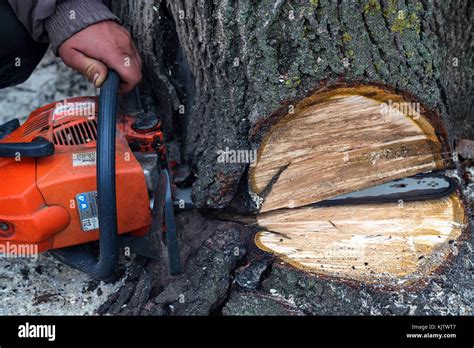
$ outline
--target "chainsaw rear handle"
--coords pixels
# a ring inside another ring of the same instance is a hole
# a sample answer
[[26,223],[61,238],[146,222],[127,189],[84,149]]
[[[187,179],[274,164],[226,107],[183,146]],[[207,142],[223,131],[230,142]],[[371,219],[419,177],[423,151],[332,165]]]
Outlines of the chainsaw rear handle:
[[[37,137],[31,142],[8,142],[4,143],[0,142],[0,158],[35,158],[48,157],[53,155],[55,150],[54,148],[54,144],[41,137]],[[20,127],[19,119],[13,119],[1,125],[0,126],[0,140],[4,138]]]
[[100,239],[99,240],[99,259],[90,253],[74,247],[55,250],[53,254],[63,262],[88,274],[95,279],[105,279],[111,276],[117,267],[119,256],[119,240],[117,224],[115,165],[116,117],[118,91],[120,80],[116,72],[109,70],[108,76],[100,90],[99,103],[97,145],[97,201]]
[[35,158],[48,157],[54,154],[54,144],[46,140],[41,141],[26,142],[6,143],[0,143],[0,158]]

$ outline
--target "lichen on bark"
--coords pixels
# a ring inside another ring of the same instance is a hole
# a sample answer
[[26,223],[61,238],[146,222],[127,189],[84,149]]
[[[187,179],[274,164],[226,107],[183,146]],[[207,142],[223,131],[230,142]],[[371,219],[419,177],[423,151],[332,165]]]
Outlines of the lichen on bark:
[[[330,85],[338,81],[358,81],[383,83],[412,94],[430,108],[438,110],[449,123],[448,105],[455,110],[455,104],[449,102],[444,81],[457,72],[445,67],[446,51],[439,48],[437,32],[447,42],[448,29],[439,27],[433,31],[433,22],[439,21],[439,11],[446,11],[445,6],[429,1],[363,0],[351,1],[308,0],[220,1],[183,0],[179,1],[144,1],[137,4],[114,4],[136,37],[147,64],[147,80],[151,80],[156,99],[164,109],[169,124],[178,124],[176,135],[181,139],[183,158],[190,163],[195,173],[194,199],[198,207],[222,208],[229,204],[246,167],[243,163],[217,163],[217,151],[227,148],[238,150],[257,148],[259,144],[250,140],[249,131],[287,101],[303,97],[322,84]],[[184,115],[178,113],[178,105],[185,105]],[[134,19],[141,13],[139,22]]]
[[[320,86],[330,86],[336,83],[357,81],[384,84],[411,95],[442,116],[451,136],[474,138],[472,103],[473,87],[472,22],[473,1],[407,0],[161,0],[143,0],[134,2],[112,2],[112,6],[133,33],[145,62],[146,89],[154,101],[156,109],[165,119],[169,136],[179,139],[184,160],[190,163],[195,175],[193,198],[199,208],[226,208],[235,196],[245,191],[246,163],[218,163],[216,151],[228,148],[236,150],[257,148],[260,140],[251,136],[252,132],[279,108],[307,95]],[[233,283],[232,274],[240,259],[230,257],[224,262],[226,266],[215,270],[224,281],[203,294],[198,289],[186,288],[196,292],[193,299],[207,304],[202,308],[219,307],[224,314],[253,314],[259,312],[324,314],[471,314],[473,294],[468,285],[472,277],[467,270],[472,268],[472,254],[467,243],[460,246],[460,256],[448,272],[434,279],[426,289],[417,294],[380,293],[377,289],[353,286],[321,279],[275,263],[267,270],[258,289],[241,289]],[[160,303],[153,301],[164,288],[164,283],[149,285],[143,275],[130,282],[139,280],[149,292],[138,301],[146,314],[167,314],[169,302],[165,292]],[[234,230],[224,242],[242,247],[244,243]],[[199,254],[212,257],[212,242],[218,242],[209,235],[205,238],[211,240]],[[124,292],[125,303],[138,295],[135,287]],[[164,277],[163,283],[169,280],[172,288],[176,282]],[[222,259],[222,254],[214,249],[216,257]],[[155,263],[148,271],[160,266]],[[217,236],[226,237],[221,230]],[[438,293],[443,300],[435,300]]]

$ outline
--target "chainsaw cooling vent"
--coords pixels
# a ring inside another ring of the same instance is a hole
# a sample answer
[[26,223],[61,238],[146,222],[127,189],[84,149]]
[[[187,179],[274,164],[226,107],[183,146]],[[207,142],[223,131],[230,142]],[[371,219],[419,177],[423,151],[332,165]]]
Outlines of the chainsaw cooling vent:
[[41,114],[40,114],[34,118],[29,120],[25,125],[24,131],[23,132],[23,136],[26,136],[34,132],[42,133],[47,131],[48,130],[49,118],[49,113],[45,112]]
[[88,121],[77,123],[70,123],[56,128],[53,132],[53,142],[55,145],[68,146],[73,146],[85,144],[95,142],[97,138],[97,124],[96,120],[88,120]]

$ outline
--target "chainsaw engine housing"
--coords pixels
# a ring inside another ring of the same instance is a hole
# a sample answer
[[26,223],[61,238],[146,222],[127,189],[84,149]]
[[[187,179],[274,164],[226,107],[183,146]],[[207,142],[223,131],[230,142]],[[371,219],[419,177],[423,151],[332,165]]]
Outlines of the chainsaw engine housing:
[[[44,139],[54,144],[55,151],[52,156],[39,158],[0,158],[0,240],[0,244],[34,246],[31,250],[41,252],[99,240],[97,206],[95,200],[97,190],[96,177],[97,99],[93,97],[81,97],[47,105],[32,112],[25,123],[1,140],[0,143],[32,142]],[[162,142],[162,135],[159,124],[150,129],[135,131],[133,127],[134,117],[119,114],[117,118],[116,149],[116,177],[118,234],[130,233],[137,237],[148,233],[151,223],[150,192],[143,168],[129,145],[133,143],[134,151],[156,154],[152,145]]]

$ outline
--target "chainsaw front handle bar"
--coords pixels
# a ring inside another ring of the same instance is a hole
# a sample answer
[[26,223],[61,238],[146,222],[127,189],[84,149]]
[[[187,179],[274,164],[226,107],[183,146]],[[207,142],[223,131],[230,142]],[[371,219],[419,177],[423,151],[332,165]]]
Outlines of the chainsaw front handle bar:
[[99,258],[88,252],[75,248],[58,249],[53,252],[61,261],[88,274],[95,279],[105,279],[111,276],[117,267],[119,256],[119,240],[117,223],[115,164],[116,121],[118,92],[120,80],[116,72],[109,70],[108,76],[100,90],[99,103],[97,145],[97,201],[100,239],[99,240]]

